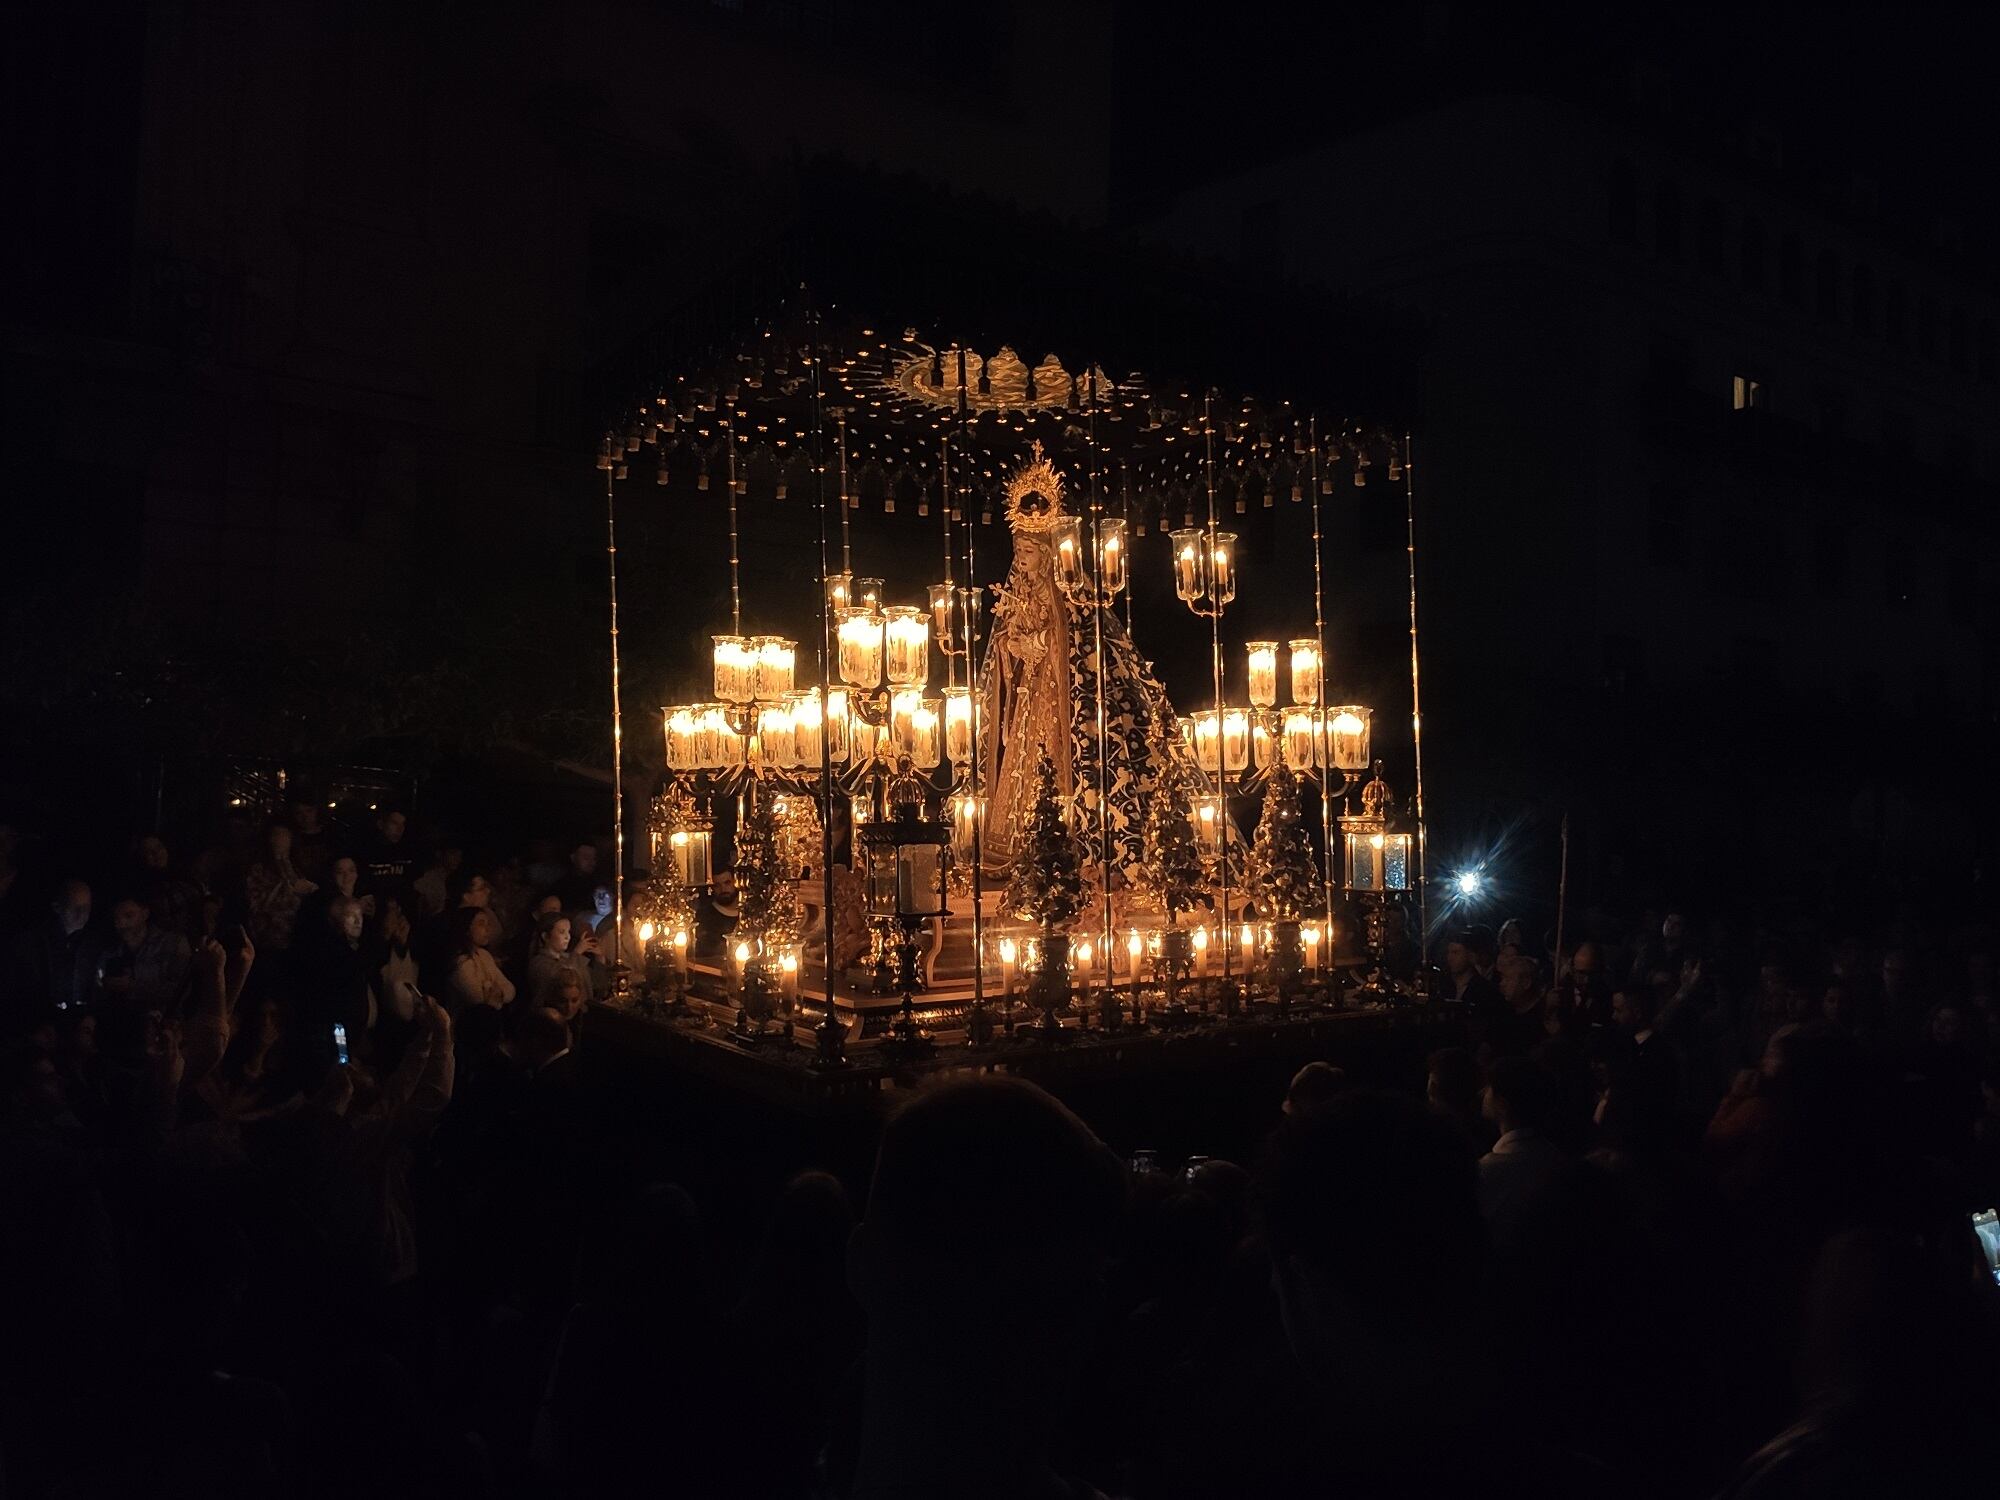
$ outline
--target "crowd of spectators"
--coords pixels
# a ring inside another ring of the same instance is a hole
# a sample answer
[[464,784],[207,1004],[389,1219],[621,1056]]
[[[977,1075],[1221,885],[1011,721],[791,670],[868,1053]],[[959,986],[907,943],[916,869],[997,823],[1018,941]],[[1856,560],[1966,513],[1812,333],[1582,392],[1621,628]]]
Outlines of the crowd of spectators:
[[1310,1063],[1235,1160],[1122,1160],[1068,1109],[1024,1081],[989,1075],[920,1088],[885,1124],[869,1184],[808,1171],[773,1193],[747,1233],[608,1138],[591,1077],[591,1004],[608,986],[612,893],[595,844],[541,845],[488,866],[449,840],[417,852],[399,811],[340,832],[304,803],[254,840],[185,858],[156,834],[135,840],[127,868],[79,872],[39,862],[0,824],[0,1275],[14,1292],[0,1369],[0,1494],[19,1495],[855,1496],[1708,1495],[1955,1493],[1990,1481],[2000,1437],[2000,1291],[1971,1218],[2000,1201],[2000,998],[1984,940],[1703,926],[1674,910],[1590,926],[1559,952],[1514,924],[1466,927],[1397,960],[1463,1038],[1430,1056],[1424,1094]]

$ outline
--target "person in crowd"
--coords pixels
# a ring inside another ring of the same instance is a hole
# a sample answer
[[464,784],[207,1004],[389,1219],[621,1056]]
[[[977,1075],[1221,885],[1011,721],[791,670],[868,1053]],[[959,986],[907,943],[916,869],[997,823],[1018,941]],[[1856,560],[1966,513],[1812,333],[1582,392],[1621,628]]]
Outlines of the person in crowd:
[[293,830],[284,824],[275,822],[268,827],[261,856],[251,865],[245,880],[245,900],[251,932],[260,953],[282,954],[291,949],[299,912],[304,899],[319,887],[296,868],[292,860]]
[[711,958],[725,953],[740,916],[735,870],[731,867],[715,872],[711,888],[697,899],[695,946],[698,955]]
[[1260,1214],[1287,1342],[1311,1391],[1314,1420],[1295,1429],[1283,1455],[1250,1454],[1246,1468],[1279,1460],[1279,1474],[1260,1474],[1240,1492],[1387,1495],[1585,1493],[1566,1454],[1547,1451],[1532,1425],[1492,1401],[1493,1365],[1479,1334],[1487,1252],[1475,1164],[1453,1122],[1404,1096],[1361,1090],[1312,1115],[1289,1120],[1273,1139],[1258,1182]]
[[[1124,1199],[1124,1174],[1116,1157],[1068,1109],[1023,1080],[991,1076],[942,1084],[920,1093],[884,1127],[864,1218],[852,1233],[847,1258],[849,1281],[866,1322],[862,1414],[851,1494],[857,1500],[890,1495],[1056,1496],[1082,1493],[1053,1470],[1057,1432],[1074,1404]],[[909,1421],[912,1405],[938,1389],[950,1389],[984,1420],[966,1425]]]
[[1465,1006],[1469,1014],[1479,1017],[1490,1017],[1499,1010],[1501,1003],[1498,989],[1481,969],[1481,959],[1484,953],[1483,929],[1468,928],[1453,935],[1446,945],[1444,998]]
[[49,1008],[59,1011],[84,1006],[96,997],[99,970],[108,947],[92,923],[93,897],[91,887],[83,880],[71,879],[61,882],[43,920],[17,937],[11,970],[9,1032],[19,1029],[24,1020]]
[[563,910],[573,913],[592,910],[594,893],[601,882],[598,872],[598,849],[595,841],[583,840],[575,844],[570,851],[568,868],[551,888],[561,901]]
[[408,825],[407,815],[398,807],[390,806],[378,810],[373,822],[373,835],[363,855],[366,889],[378,893],[393,891],[406,894],[413,877],[414,857],[406,838]]
[[1439,1049],[1430,1055],[1427,1065],[1426,1099],[1432,1108],[1454,1123],[1474,1157],[1482,1156],[1491,1148],[1498,1130],[1484,1110],[1480,1072],[1474,1056],[1467,1048],[1455,1046]]
[[400,1021],[407,1023],[416,1017],[414,998],[422,992],[420,968],[412,946],[415,930],[405,896],[391,892],[382,894],[379,909],[380,927],[370,982],[382,1005]]
[[1314,1060],[1303,1065],[1292,1077],[1282,1107],[1284,1115],[1311,1111],[1342,1092],[1348,1084],[1343,1070],[1323,1060]]
[[513,1001],[517,991],[496,962],[492,950],[498,930],[491,913],[480,907],[460,907],[454,923],[454,954],[449,981],[452,1009],[458,1010],[481,1006],[502,1009]]
[[[441,992],[449,983],[451,968],[457,954],[457,937],[462,912],[469,909],[489,910],[493,893],[491,884],[483,871],[468,865],[460,867],[447,887],[447,904],[443,911],[427,916],[418,927],[413,945],[422,977],[423,987],[427,993]],[[495,934],[500,930],[496,921]]]
[[421,875],[411,883],[420,905],[411,915],[432,915],[446,910],[452,881],[464,863],[465,851],[462,841],[448,837],[440,842],[436,855]]
[[1494,1052],[1500,1054],[1524,1055],[1540,1043],[1545,1034],[1545,1007],[1538,966],[1533,958],[1517,951],[1501,955],[1496,968],[1501,1005],[1493,1011],[1487,1039]]
[[323,885],[334,850],[332,834],[326,826],[321,804],[312,798],[299,798],[292,803],[290,825],[293,836],[290,854],[291,862],[302,877]]
[[202,906],[207,890],[199,880],[175,867],[166,841],[158,833],[147,833],[138,840],[135,850],[135,868],[131,889],[145,901],[154,925],[164,931],[177,933],[191,942],[202,935]]
[[295,983],[303,995],[302,1020],[314,1027],[342,1026],[352,1049],[364,1050],[364,1038],[373,1027],[378,1013],[377,976],[380,967],[366,933],[366,919],[360,899],[350,895],[336,895],[326,908],[317,933],[300,935],[296,949],[300,960]]
[[527,963],[523,1002],[537,1009],[557,1007],[559,994],[565,981],[580,978],[585,958],[571,947],[571,918],[559,910],[542,913],[537,919],[534,944]]
[[1571,1161],[1567,1153],[1545,1134],[1557,1108],[1556,1084],[1539,1063],[1523,1056],[1502,1056],[1491,1065],[1483,1098],[1483,1115],[1498,1133],[1492,1148],[1479,1161],[1480,1206],[1493,1242],[1504,1247],[1517,1241],[1522,1221],[1563,1177]]
[[319,888],[301,902],[297,922],[297,931],[317,935],[327,927],[327,912],[334,900],[345,898],[356,902],[366,919],[373,918],[376,902],[373,893],[363,894],[360,862],[353,854],[336,853],[326,861]]
[[1608,1027],[1611,1023],[1610,1009],[1611,989],[1601,948],[1596,942],[1587,940],[1578,944],[1569,962],[1568,969],[1553,998],[1556,1010],[1577,1014],[1583,1027]]
[[142,898],[128,895],[117,901],[112,910],[112,924],[116,940],[103,964],[102,994],[119,1005],[143,1015],[155,1011],[171,1017],[179,1013],[190,972],[191,948],[186,938],[174,931],[162,929],[153,922],[151,911]]

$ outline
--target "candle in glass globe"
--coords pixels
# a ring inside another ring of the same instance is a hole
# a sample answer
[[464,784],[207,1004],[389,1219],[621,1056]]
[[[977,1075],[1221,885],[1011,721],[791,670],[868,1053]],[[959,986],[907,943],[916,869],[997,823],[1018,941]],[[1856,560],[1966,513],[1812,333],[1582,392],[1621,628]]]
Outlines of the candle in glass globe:
[[849,694],[845,688],[835,688],[828,691],[825,698],[825,722],[824,731],[827,738],[827,753],[832,762],[838,764],[847,762],[850,753],[849,740]]
[[1286,713],[1283,720],[1283,738],[1286,763],[1293,771],[1306,771],[1313,767],[1315,759],[1315,722],[1317,717],[1313,711],[1295,707]]
[[954,765],[965,766],[973,759],[973,708],[969,687],[951,687],[944,692],[945,751],[948,758]]
[[1334,768],[1344,772],[1365,770],[1369,764],[1369,709],[1358,704],[1329,709],[1327,721],[1327,762]]
[[1310,639],[1295,639],[1290,642],[1291,678],[1291,694],[1294,705],[1311,706],[1318,704],[1321,687],[1321,656],[1317,641]]
[[940,649],[950,653],[956,650],[958,636],[956,617],[956,597],[959,591],[952,582],[931,584],[929,591],[933,637]]
[[786,704],[762,707],[758,712],[757,744],[765,765],[777,768],[788,768],[796,764],[792,709]]
[[1275,715],[1259,712],[1251,716],[1251,763],[1254,770],[1262,771],[1271,767],[1275,762],[1278,752],[1278,741],[1272,730],[1276,720]]
[[1100,588],[1107,594],[1114,595],[1124,591],[1128,576],[1126,523],[1124,519],[1106,517],[1097,522],[1097,577]]
[[838,618],[837,633],[839,673],[843,681],[852,687],[871,691],[882,682],[884,621],[881,615],[868,607],[856,606],[841,611]]
[[1239,709],[1230,709],[1223,715],[1221,735],[1224,771],[1233,773],[1245,770],[1249,764],[1250,723],[1247,713]]
[[901,753],[909,753],[912,748],[914,719],[923,702],[921,691],[911,688],[897,690],[891,697],[887,738],[892,746]]
[[871,611],[880,611],[883,592],[883,580],[876,578],[855,577],[852,586],[852,601],[855,606]]
[[772,634],[753,637],[755,660],[753,672],[753,696],[760,701],[775,701],[783,698],[792,691],[796,650],[795,642]]
[[749,640],[739,635],[715,635],[713,641],[714,688],[718,698],[729,703],[748,703],[754,695],[754,674],[756,658]]
[[911,713],[909,744],[911,757],[916,768],[922,770],[934,769],[940,764],[941,720],[937,699],[924,699]]
[[1211,601],[1218,606],[1232,602],[1236,595],[1237,588],[1234,562],[1237,538],[1233,532],[1217,532],[1208,553],[1208,582]]
[[1193,741],[1198,767],[1203,771],[1213,773],[1221,769],[1221,719],[1212,709],[1198,712],[1192,716]]
[[1247,644],[1248,666],[1248,691],[1251,704],[1258,708],[1269,708],[1275,705],[1277,690],[1277,643],[1269,641],[1252,641]]
[[1054,575],[1057,586],[1065,592],[1075,592],[1088,583],[1083,564],[1083,547],[1079,518],[1075,516],[1062,516],[1055,519],[1049,532],[1054,551]]
[[1213,849],[1220,847],[1223,839],[1224,813],[1221,798],[1214,794],[1206,794],[1196,799],[1194,810],[1197,834],[1203,845]]
[[1174,529],[1170,534],[1173,549],[1176,593],[1183,602],[1193,604],[1202,601],[1207,589],[1206,538],[1200,530],[1192,528]]
[[928,681],[930,671],[929,650],[929,622],[923,611],[913,606],[893,606],[884,611],[885,624],[885,676],[892,687],[921,686]]
[[817,768],[822,764],[824,746],[822,706],[819,691],[816,687],[806,692],[793,694],[791,698],[795,765]]

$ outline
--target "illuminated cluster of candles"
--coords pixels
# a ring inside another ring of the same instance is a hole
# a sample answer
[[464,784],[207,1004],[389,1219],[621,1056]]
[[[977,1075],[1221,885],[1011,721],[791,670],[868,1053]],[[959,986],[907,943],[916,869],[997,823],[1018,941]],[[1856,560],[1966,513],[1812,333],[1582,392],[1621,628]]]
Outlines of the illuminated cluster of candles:
[[[1117,984],[1121,977],[1135,989],[1146,981],[1146,962],[1158,962],[1163,952],[1163,931],[1132,928],[1121,938],[1113,938],[1108,954],[1101,954],[1102,934],[1078,937],[1069,951],[1072,982],[1086,991],[1096,984]],[[1234,935],[1239,947],[1242,973],[1251,971],[1259,957],[1272,951],[1275,932],[1269,924],[1242,923],[1224,927],[1199,926],[1189,931],[1196,979],[1208,977],[1211,952],[1219,954],[1222,944]],[[1015,993],[1017,977],[1038,972],[1042,962],[1041,938],[1003,936],[992,944],[991,955],[999,960],[1003,997]],[[1331,959],[1331,945],[1325,942],[1325,929],[1316,922],[1299,928],[1306,973],[1319,973],[1322,951]]]
[[1184,718],[1181,725],[1201,771],[1233,773],[1270,768],[1280,753],[1295,772],[1317,768],[1359,772],[1369,765],[1369,709],[1356,704],[1336,707],[1293,707],[1280,715],[1261,710],[1200,710]]

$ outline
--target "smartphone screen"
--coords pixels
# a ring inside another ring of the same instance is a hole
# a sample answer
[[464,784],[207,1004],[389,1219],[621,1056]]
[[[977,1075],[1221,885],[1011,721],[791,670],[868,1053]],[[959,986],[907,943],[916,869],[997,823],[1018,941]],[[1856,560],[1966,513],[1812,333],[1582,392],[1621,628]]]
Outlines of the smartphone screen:
[[347,1032],[344,1023],[335,1022],[332,1029],[337,1061],[340,1065],[346,1065],[350,1062]]
[[1997,1284],[2000,1284],[2000,1212],[1990,1208],[1970,1215],[1972,1225],[1986,1259],[1987,1268]]

